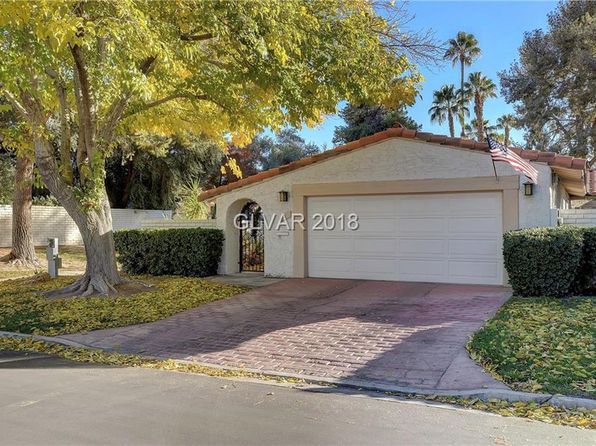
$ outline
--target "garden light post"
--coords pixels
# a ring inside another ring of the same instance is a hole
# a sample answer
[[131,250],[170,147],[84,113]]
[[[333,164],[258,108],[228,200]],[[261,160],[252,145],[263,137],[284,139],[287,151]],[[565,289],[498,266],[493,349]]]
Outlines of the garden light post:
[[48,272],[51,278],[55,278],[58,277],[59,268],[61,268],[61,259],[59,256],[59,245],[58,238],[48,238],[48,241],[46,251],[46,255],[48,263]]

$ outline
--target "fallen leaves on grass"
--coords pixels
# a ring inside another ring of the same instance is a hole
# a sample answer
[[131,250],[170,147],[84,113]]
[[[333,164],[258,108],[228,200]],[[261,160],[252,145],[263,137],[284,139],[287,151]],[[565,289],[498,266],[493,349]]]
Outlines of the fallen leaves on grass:
[[595,346],[596,320],[596,296],[561,299],[547,298],[513,298],[480,330],[475,334],[468,345],[468,349],[472,357],[499,378],[515,389],[534,392],[560,393],[592,398],[596,397],[596,351]]
[[42,292],[70,284],[74,278],[64,278],[50,279],[45,273],[37,276],[0,282],[0,330],[53,336],[59,334],[76,333],[99,329],[118,327],[156,321],[209,302],[229,297],[244,292],[247,288],[216,283],[208,280],[188,277],[163,276],[157,277],[134,277],[153,286],[146,291],[126,296],[96,296],[81,298],[48,299]]

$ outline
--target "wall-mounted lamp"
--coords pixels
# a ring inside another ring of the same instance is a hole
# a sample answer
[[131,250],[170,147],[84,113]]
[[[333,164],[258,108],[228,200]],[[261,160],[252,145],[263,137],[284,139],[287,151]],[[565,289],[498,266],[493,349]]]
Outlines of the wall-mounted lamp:
[[524,195],[527,196],[532,196],[533,194],[533,188],[534,184],[531,182],[527,182],[525,183],[524,184]]
[[287,191],[279,191],[278,193],[278,197],[280,202],[288,202],[289,196],[289,192]]

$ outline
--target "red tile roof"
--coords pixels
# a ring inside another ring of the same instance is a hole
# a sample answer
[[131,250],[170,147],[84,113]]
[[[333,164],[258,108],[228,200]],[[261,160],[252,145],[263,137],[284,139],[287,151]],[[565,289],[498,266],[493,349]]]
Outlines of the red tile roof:
[[[208,190],[199,195],[199,199],[206,200],[226,192],[251,184],[316,163],[323,160],[392,138],[401,138],[416,139],[447,147],[457,147],[488,152],[488,144],[460,138],[452,138],[444,135],[440,135],[403,128],[390,128],[386,130],[337,147],[333,149],[275,168],[247,177],[232,183]],[[547,163],[548,165],[580,170],[586,170],[587,160],[548,152],[511,148],[523,158],[533,161]],[[596,172],[592,169],[591,179],[592,183],[591,190],[596,194]]]

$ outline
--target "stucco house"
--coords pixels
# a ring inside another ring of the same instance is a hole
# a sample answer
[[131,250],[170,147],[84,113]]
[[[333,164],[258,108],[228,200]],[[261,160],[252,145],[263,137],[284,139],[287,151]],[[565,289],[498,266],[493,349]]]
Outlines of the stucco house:
[[[200,198],[215,203],[217,227],[224,231],[225,239],[220,272],[226,274],[249,270],[264,271],[265,276],[342,278],[481,284],[505,284],[507,280],[503,265],[501,248],[503,232],[513,229],[557,225],[557,209],[569,208],[571,197],[586,197],[594,180],[585,160],[552,153],[514,149],[520,156],[531,161],[539,173],[537,185],[527,186],[527,179],[505,163],[496,163],[496,178],[487,144],[400,128],[393,128],[316,155],[204,192]],[[244,212],[253,227],[238,224],[237,215]],[[356,214],[357,229],[346,228],[350,214]],[[304,216],[304,225],[289,227],[298,214]],[[278,223],[285,219],[289,225]]]

